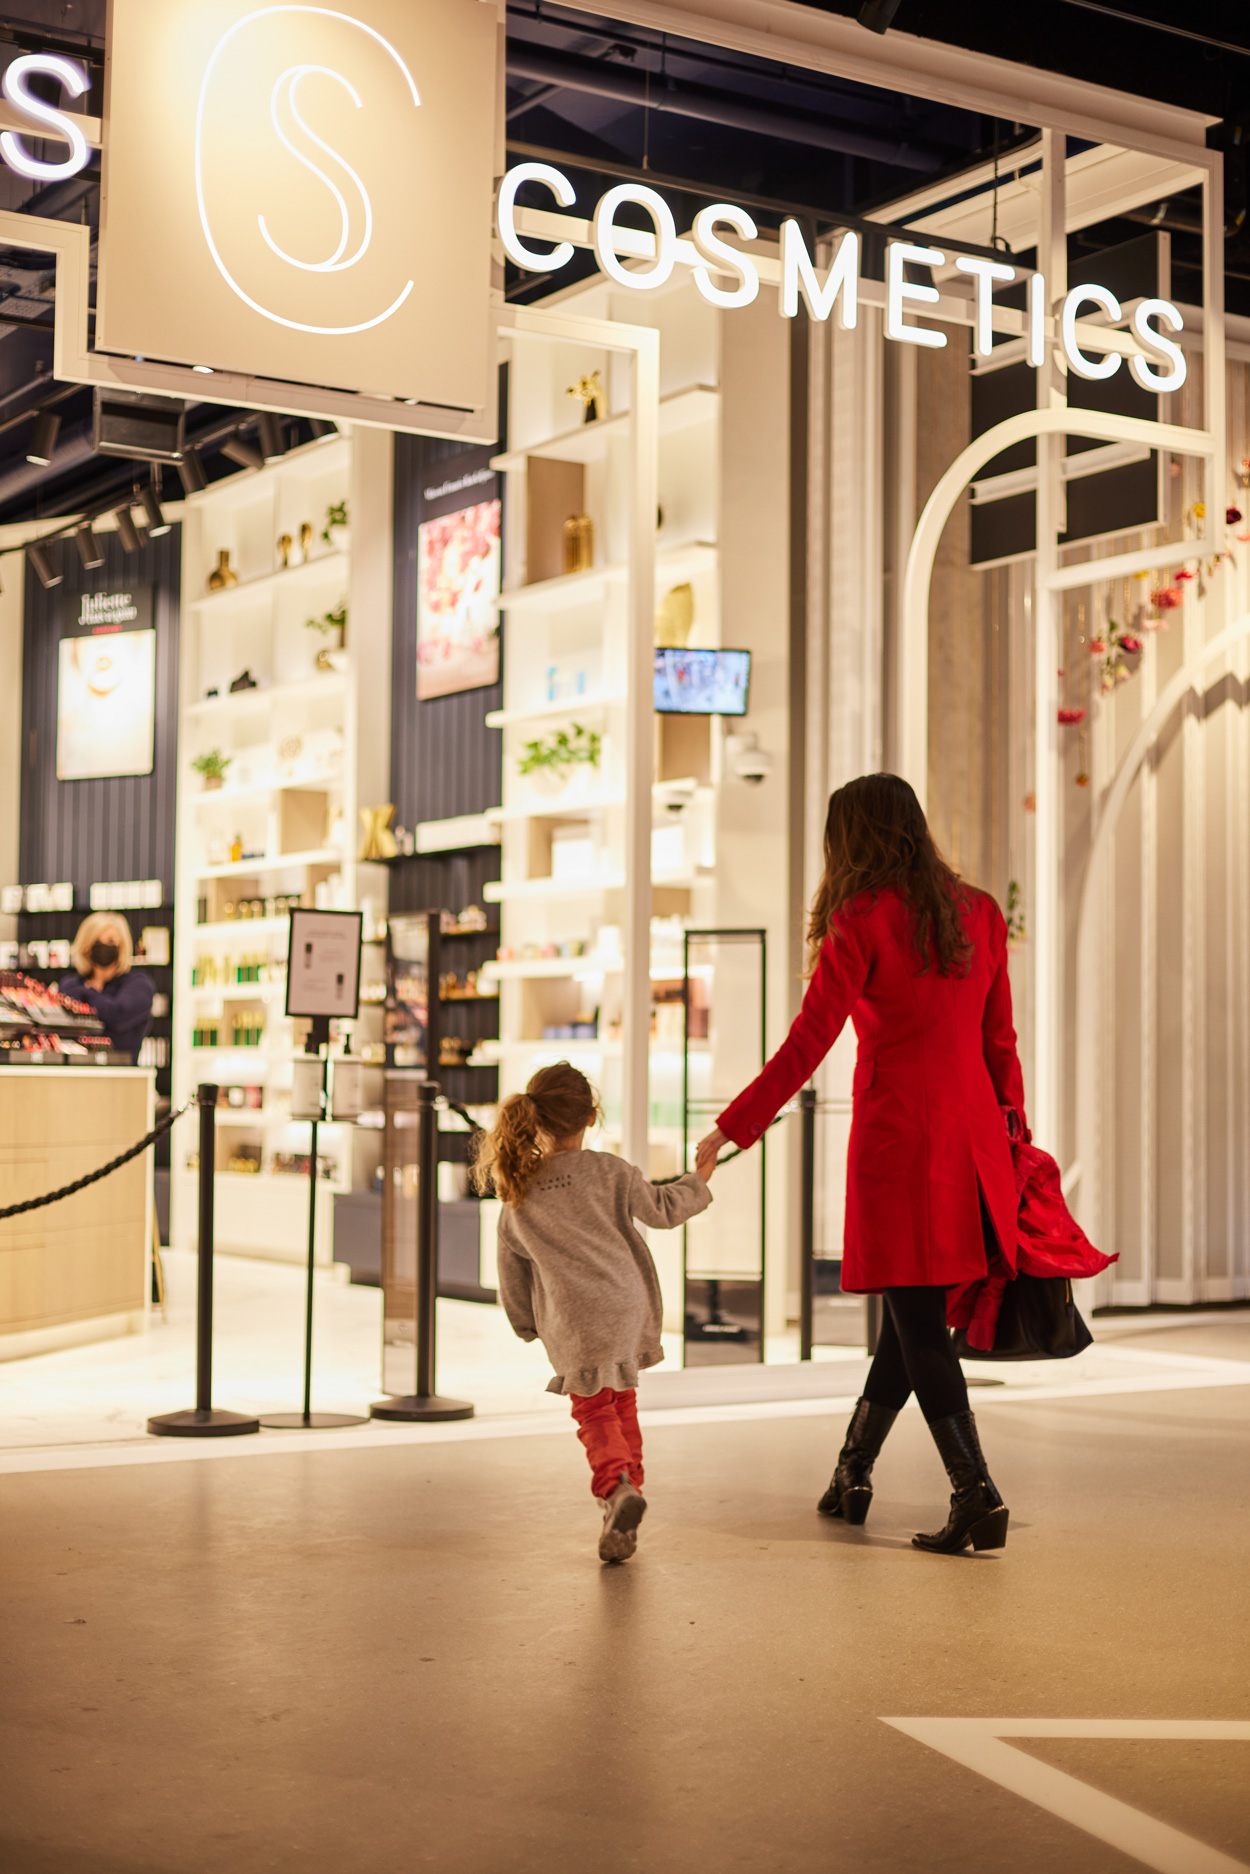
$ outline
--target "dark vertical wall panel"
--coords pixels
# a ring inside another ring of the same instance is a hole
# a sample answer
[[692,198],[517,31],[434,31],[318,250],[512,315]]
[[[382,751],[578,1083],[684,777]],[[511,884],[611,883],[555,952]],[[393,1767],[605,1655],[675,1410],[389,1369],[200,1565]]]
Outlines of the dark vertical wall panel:
[[[464,444],[423,437],[395,436],[393,670],[392,717],[392,793],[398,823],[410,828],[420,822],[478,813],[501,802],[502,734],[485,726],[485,714],[502,706],[502,683],[423,702],[416,700],[417,532],[423,516],[423,487],[443,479],[447,465],[457,458],[479,457],[484,463],[494,449],[466,451]],[[466,493],[466,506],[476,497]],[[478,498],[491,498],[485,489]]]
[[[32,571],[27,574],[24,613],[20,882],[72,882],[85,906],[87,887],[96,881],[161,878],[167,903],[173,896],[177,733],[180,526],[147,543],[134,555],[125,554],[115,534],[100,535],[106,564],[90,573],[83,569],[72,541],[49,547],[63,574],[62,584],[46,591]],[[155,767],[150,775],[63,782],[55,776],[59,643],[67,616],[76,611],[79,593],[151,586],[156,645]]]

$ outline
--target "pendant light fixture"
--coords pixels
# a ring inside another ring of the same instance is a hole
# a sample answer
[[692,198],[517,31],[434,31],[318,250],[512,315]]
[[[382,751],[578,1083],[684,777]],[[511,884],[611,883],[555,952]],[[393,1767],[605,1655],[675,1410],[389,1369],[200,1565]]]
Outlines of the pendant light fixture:
[[286,443],[282,422],[277,414],[270,412],[261,412],[259,418],[259,439],[265,464],[271,464],[282,459],[286,452]]
[[207,486],[207,480],[198,450],[192,445],[186,445],[176,465],[185,495],[190,495],[202,492]]
[[28,558],[45,589],[50,589],[62,583],[63,575],[54,563],[46,548],[36,543],[29,543],[26,550]]
[[145,513],[149,536],[155,538],[170,532],[172,525],[163,515],[156,486],[150,483],[138,490],[138,500]]
[[141,544],[139,533],[134,521],[130,504],[128,503],[113,511],[122,548],[128,553],[138,552]]
[[91,525],[88,521],[75,532],[75,542],[82,566],[87,571],[95,570],[104,564],[104,554],[102,546]]
[[46,467],[52,459],[62,419],[57,413],[45,409],[38,412],[26,460],[32,464]]
[[220,446],[222,454],[242,467],[252,469],[259,469],[263,464],[263,458],[260,451],[237,433],[224,441]]

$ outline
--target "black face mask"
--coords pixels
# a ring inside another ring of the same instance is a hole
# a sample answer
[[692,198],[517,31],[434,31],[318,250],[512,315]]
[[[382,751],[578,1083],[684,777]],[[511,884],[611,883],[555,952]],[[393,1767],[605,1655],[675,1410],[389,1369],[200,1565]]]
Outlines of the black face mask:
[[92,944],[89,954],[92,962],[98,967],[106,968],[117,962],[119,955],[119,947],[115,944],[104,941],[97,941]]

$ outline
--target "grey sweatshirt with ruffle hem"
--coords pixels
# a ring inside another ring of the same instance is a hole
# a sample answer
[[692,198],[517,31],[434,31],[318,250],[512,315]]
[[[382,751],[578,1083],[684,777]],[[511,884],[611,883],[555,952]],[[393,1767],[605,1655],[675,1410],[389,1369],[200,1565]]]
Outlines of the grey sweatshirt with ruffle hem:
[[498,1229],[499,1294],[513,1329],[522,1340],[541,1339],[556,1374],[546,1390],[588,1397],[606,1388],[623,1391],[637,1387],[639,1370],[661,1362],[661,1292],[654,1262],[633,1221],[663,1229],[679,1227],[711,1203],[709,1187],[693,1172],[665,1186],[649,1182],[636,1167],[611,1154],[574,1149],[551,1156],[519,1207],[504,1205]]

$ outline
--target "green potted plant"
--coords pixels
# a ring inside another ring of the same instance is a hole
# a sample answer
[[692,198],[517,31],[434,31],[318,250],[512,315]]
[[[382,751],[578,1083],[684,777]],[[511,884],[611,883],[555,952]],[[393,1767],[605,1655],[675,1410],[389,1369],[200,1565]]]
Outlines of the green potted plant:
[[204,788],[209,791],[220,789],[224,783],[226,772],[233,758],[225,756],[219,748],[213,748],[195,757],[191,763],[192,770],[201,775]]
[[526,743],[518,764],[520,774],[533,780],[542,791],[556,792],[566,786],[576,768],[584,765],[597,770],[601,759],[602,739],[599,734],[576,723],[571,723],[568,731],[561,729],[546,737],[537,738]]
[[347,547],[349,539],[347,502],[345,500],[327,505],[326,518],[320,537],[327,546],[340,551]]
[[341,602],[338,606],[319,617],[310,617],[305,620],[305,628],[326,635],[337,632],[337,640],[333,644],[323,646],[316,655],[316,668],[323,670],[335,669],[335,656],[344,649],[347,610],[345,602]]

